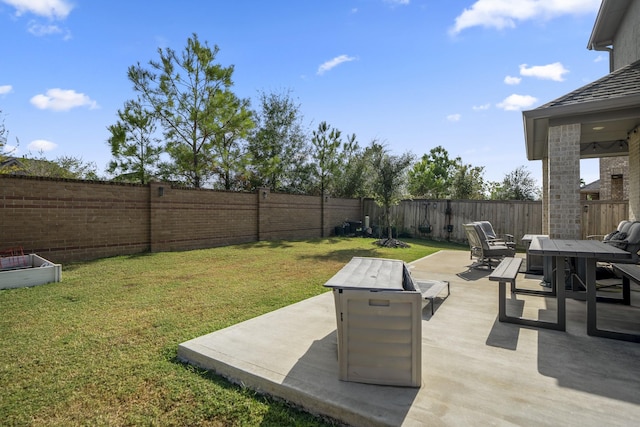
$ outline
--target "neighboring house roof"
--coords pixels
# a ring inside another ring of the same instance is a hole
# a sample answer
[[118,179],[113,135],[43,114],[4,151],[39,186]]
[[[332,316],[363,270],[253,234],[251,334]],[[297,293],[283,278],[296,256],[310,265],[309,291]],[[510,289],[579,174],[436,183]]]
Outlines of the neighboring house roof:
[[587,184],[580,188],[580,192],[583,193],[599,193],[600,189],[600,180],[597,180]]
[[21,169],[25,166],[24,165],[20,160],[14,157],[5,157],[5,159],[0,161],[0,169],[9,168],[16,168]]
[[526,151],[528,160],[541,160],[547,156],[548,130],[549,126],[557,126],[565,124],[581,123],[581,158],[597,158],[612,155],[628,155],[627,133],[640,124],[640,60],[615,71],[593,82],[533,110],[523,111]]

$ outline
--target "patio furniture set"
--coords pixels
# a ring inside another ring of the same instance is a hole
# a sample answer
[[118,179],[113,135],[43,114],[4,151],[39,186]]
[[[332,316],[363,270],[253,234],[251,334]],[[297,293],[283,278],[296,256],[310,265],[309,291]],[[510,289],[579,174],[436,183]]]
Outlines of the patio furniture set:
[[[640,222],[613,233],[602,240],[559,240],[540,235],[526,235],[527,265],[538,256],[541,260],[535,268],[550,285],[540,290],[516,286],[524,258],[516,256],[516,245],[512,235],[498,235],[488,220],[464,224],[470,246],[470,257],[477,259],[473,266],[490,272],[488,279],[499,283],[498,321],[534,327],[566,331],[566,297],[586,300],[587,314],[587,334],[640,343],[640,335],[597,328],[597,302],[614,302],[631,305],[630,282],[640,283],[640,266],[633,263],[639,257],[625,249],[640,250]],[[363,257],[354,257],[324,285],[333,291],[336,315],[339,376],[340,380],[374,384],[417,387],[421,387],[422,310],[428,302],[434,315],[434,299],[446,289],[448,298],[450,291],[448,281],[413,279],[406,264],[399,260]],[[555,321],[508,315],[507,283],[512,295],[523,294],[555,298],[557,305]],[[596,296],[596,264],[606,260],[622,280],[622,298],[605,298]],[[567,265],[569,273],[570,281],[566,281]],[[570,283],[572,288],[566,289],[566,283]],[[583,289],[573,289],[581,284]]]
[[[622,221],[617,230],[605,236],[591,236],[587,240],[553,239],[540,235],[527,235],[527,265],[533,257],[542,257],[543,278],[542,285],[548,284],[549,289],[534,290],[517,288],[516,281],[523,259],[514,257],[515,249],[511,244],[513,240],[497,239],[494,232],[486,233],[478,222],[464,225],[469,241],[472,258],[477,258],[474,267],[487,267],[490,271],[489,280],[499,282],[499,320],[520,325],[566,331],[566,297],[586,301],[587,315],[587,335],[597,336],[635,342],[640,342],[640,335],[634,333],[622,332],[599,328],[597,324],[597,302],[617,303],[625,305],[631,305],[631,282],[640,284],[640,269],[638,253],[640,249],[640,222]],[[508,315],[506,307],[507,299],[506,284],[510,284],[512,294],[527,294],[555,298],[557,303],[556,321],[541,320]],[[600,263],[607,263],[615,274],[621,281],[622,291],[622,298],[597,296],[596,268]],[[599,237],[603,240],[594,240],[593,237]]]

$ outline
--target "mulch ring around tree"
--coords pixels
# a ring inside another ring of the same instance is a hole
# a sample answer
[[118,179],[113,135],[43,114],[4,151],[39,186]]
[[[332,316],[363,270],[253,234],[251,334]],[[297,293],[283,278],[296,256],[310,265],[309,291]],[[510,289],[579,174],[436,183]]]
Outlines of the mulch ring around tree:
[[380,239],[372,243],[382,247],[399,248],[408,248],[411,246],[410,245],[404,242],[397,239],[391,238],[392,239],[387,238],[381,239]]

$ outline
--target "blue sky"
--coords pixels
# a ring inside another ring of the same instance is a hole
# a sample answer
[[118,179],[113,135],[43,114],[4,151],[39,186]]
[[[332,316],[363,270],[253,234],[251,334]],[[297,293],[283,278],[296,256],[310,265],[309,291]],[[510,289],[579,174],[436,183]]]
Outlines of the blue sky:
[[[604,76],[608,71],[608,58],[604,52],[589,51],[586,47],[601,0],[252,0],[198,0],[149,2],[130,0],[0,0],[0,105],[11,146],[19,139],[17,155],[44,153],[50,159],[67,155],[95,163],[102,174],[110,158],[107,127],[117,121],[117,110],[135,95],[126,76],[128,66],[158,59],[158,47],[183,51],[188,37],[196,33],[201,41],[220,48],[216,63],[235,66],[233,89],[238,96],[251,99],[256,107],[259,92],[290,92],[300,105],[306,126],[314,130],[322,120],[346,134],[355,133],[361,145],[368,145],[374,138],[384,142],[396,154],[409,151],[419,157],[440,144],[465,163],[485,167],[485,179],[495,182],[522,165],[541,183],[541,162],[526,160],[521,110],[530,110]],[[598,178],[597,161],[581,164],[581,177],[589,182]]]

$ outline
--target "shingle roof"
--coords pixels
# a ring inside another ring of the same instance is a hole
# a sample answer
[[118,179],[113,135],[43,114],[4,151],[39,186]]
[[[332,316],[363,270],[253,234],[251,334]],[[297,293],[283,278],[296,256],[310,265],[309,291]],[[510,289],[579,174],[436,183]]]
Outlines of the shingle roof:
[[635,95],[640,94],[640,61],[621,68],[591,83],[537,108],[542,109],[559,106],[565,106],[590,102],[606,100],[631,95]]
[[599,179],[597,180],[592,182],[581,187],[580,190],[582,192],[598,192],[600,189],[600,181]]

